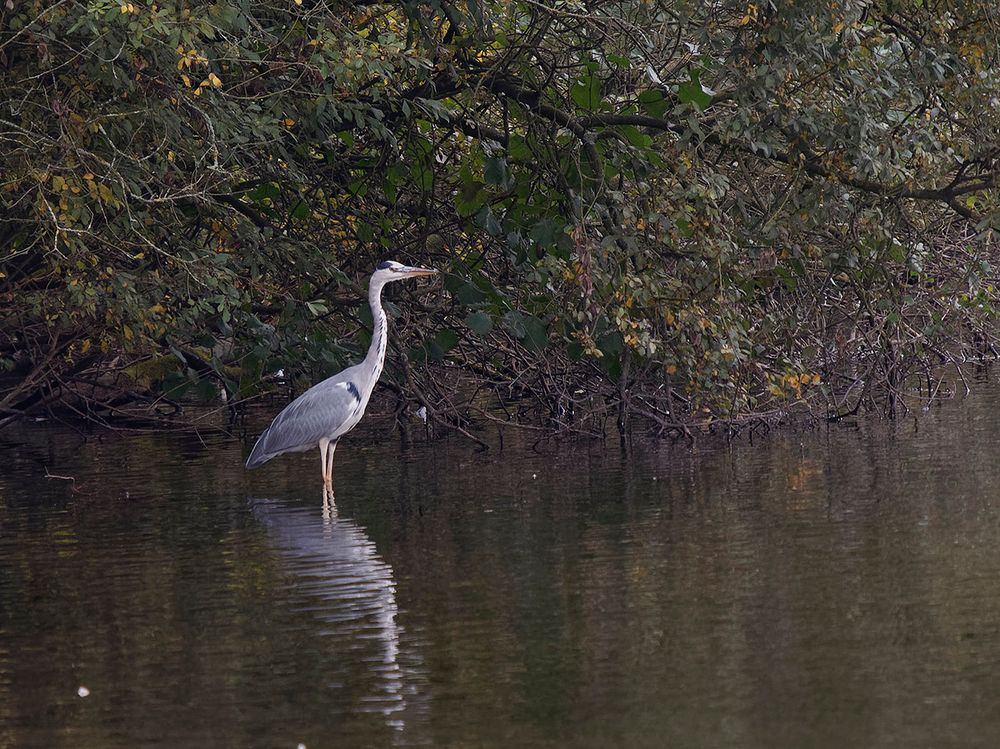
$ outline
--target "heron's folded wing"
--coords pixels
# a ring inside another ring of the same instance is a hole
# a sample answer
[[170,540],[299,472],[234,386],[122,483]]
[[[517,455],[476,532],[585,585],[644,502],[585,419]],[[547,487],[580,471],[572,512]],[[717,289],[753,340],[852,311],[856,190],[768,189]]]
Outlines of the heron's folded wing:
[[254,453],[270,457],[286,452],[308,449],[317,445],[322,438],[329,438],[337,435],[339,428],[352,414],[359,401],[354,394],[358,391],[346,382],[330,384],[323,382],[306,391],[280,412],[254,449]]

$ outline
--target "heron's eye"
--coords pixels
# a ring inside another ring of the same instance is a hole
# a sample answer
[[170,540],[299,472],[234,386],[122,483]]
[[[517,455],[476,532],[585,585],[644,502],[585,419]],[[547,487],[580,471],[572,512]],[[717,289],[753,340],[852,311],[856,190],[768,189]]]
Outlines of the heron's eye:
[[382,270],[389,269],[392,267],[392,263],[389,261],[382,261],[377,267],[378,270]]

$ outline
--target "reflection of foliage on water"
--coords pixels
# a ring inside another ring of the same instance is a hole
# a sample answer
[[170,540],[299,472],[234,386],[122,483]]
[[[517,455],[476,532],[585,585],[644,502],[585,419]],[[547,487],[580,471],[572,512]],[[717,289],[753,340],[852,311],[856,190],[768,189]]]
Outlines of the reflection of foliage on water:
[[[286,745],[583,746],[739,745],[771,747],[779,734],[791,745],[865,746],[877,735],[920,746],[929,736],[972,744],[997,730],[994,664],[1000,652],[996,502],[1000,463],[990,459],[1000,402],[997,389],[983,388],[968,402],[948,403],[920,421],[773,437],[763,447],[737,443],[725,450],[693,452],[653,444],[620,454],[592,441],[562,444],[541,455],[512,436],[504,455],[477,455],[457,440],[399,453],[392,445],[346,452],[340,465],[345,536],[326,535],[318,485],[303,493],[314,474],[313,460],[291,461],[253,479],[281,498],[262,511],[243,494],[238,445],[219,439],[208,445],[179,436],[81,441],[77,433],[35,427],[21,431],[0,482],[0,602],[0,734],[11,746]],[[383,694],[385,653],[395,653],[406,699],[405,733],[387,725],[386,714],[363,712],[366,697]],[[79,490],[42,478],[43,459],[76,477]],[[338,592],[332,570],[358,574]],[[396,609],[392,624],[370,613]],[[337,622],[338,611],[364,614]]]
[[315,379],[350,362],[367,319],[357,280],[386,254],[441,266],[445,291],[392,309],[403,344],[389,375],[422,401],[432,418],[460,424],[500,398],[511,402],[509,417],[595,430],[607,416],[642,415],[667,430],[700,420],[779,411],[804,398],[847,412],[928,365],[989,347],[996,246],[978,231],[996,221],[997,36],[992,4],[976,1],[939,12],[924,4],[842,2],[826,6],[590,0],[551,5],[527,0],[354,5],[102,2],[18,4],[3,9],[0,258],[0,366],[13,375],[0,393],[0,407],[27,412],[51,400],[106,405],[127,389],[151,397],[245,398],[283,373]]

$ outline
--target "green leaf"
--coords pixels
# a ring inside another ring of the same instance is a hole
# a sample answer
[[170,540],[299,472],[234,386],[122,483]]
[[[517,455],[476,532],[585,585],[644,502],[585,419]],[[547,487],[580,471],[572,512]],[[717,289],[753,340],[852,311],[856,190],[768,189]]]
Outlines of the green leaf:
[[459,338],[458,334],[453,330],[445,328],[439,331],[433,341],[440,349],[445,354],[457,345]]
[[458,334],[449,329],[443,329],[432,339],[427,341],[425,345],[412,348],[407,353],[407,358],[414,363],[424,363],[428,361],[439,361],[458,343]]
[[502,158],[492,157],[486,160],[484,168],[484,177],[487,184],[502,186],[506,183],[508,174],[506,161]]
[[508,145],[507,152],[511,160],[520,161],[530,161],[533,157],[530,147],[524,137],[519,135],[511,135]]
[[185,374],[178,372],[169,372],[164,377],[160,386],[160,390],[166,397],[178,398],[186,394],[193,382]]
[[329,310],[325,303],[325,300],[320,299],[318,300],[304,302],[311,315],[315,316],[319,316],[327,313]]
[[624,350],[624,342],[620,332],[612,330],[599,337],[596,341],[597,347],[608,357],[615,358]]
[[776,274],[782,281],[787,288],[792,291],[796,288],[798,281],[789,271],[782,267],[779,266],[774,269]]
[[524,346],[529,349],[535,351],[540,351],[545,349],[549,344],[547,327],[542,320],[533,316],[526,318],[525,327],[525,335],[523,339]]
[[373,241],[375,237],[375,228],[366,222],[360,222],[357,226],[357,237],[360,242],[365,243]]
[[270,182],[266,182],[256,186],[254,189],[246,193],[246,197],[254,203],[259,204],[263,203],[268,200],[272,200],[280,195],[280,188],[276,183]]
[[485,206],[476,214],[476,221],[477,225],[483,228],[490,236],[499,237],[503,232],[503,228],[500,222],[489,206]]
[[480,311],[475,311],[466,316],[465,321],[466,326],[475,333],[479,335],[486,335],[492,330],[493,324],[491,317],[487,313]]
[[644,91],[639,96],[640,107],[649,114],[655,117],[661,117],[665,114],[668,105],[661,91],[653,89]]
[[525,334],[525,316],[520,312],[513,310],[504,315],[502,319],[503,327],[520,340]]
[[690,80],[682,84],[678,87],[678,97],[682,102],[694,104],[699,110],[703,110],[711,103],[712,95],[700,84],[700,74],[697,70],[689,69],[689,74]]
[[468,217],[476,213],[484,204],[487,198],[487,194],[484,183],[474,181],[462,185],[455,198],[455,205],[457,213],[463,217]]
[[531,239],[536,243],[544,247],[554,247],[559,239],[559,235],[564,234],[562,225],[549,218],[544,218],[533,226],[530,233]]
[[600,104],[600,82],[596,75],[592,73],[575,81],[570,90],[571,97],[578,107],[585,110],[592,111],[596,110]]
[[546,348],[549,344],[547,327],[541,319],[535,316],[525,314],[513,309],[502,318],[503,327],[522,342],[525,347],[534,351],[540,351]]
[[467,306],[474,306],[485,303],[488,298],[486,294],[475,285],[462,277],[454,274],[445,274],[443,281],[444,286],[456,299],[460,303]]
[[643,148],[649,147],[653,141],[651,137],[641,132],[636,126],[629,125],[617,127],[618,130],[626,139],[631,145]]

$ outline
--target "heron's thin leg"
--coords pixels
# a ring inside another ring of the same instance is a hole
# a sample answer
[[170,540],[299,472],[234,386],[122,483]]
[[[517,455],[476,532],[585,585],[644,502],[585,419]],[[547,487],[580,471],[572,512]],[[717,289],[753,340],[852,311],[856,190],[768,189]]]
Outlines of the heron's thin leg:
[[328,450],[326,455],[325,470],[325,479],[332,491],[332,477],[334,453],[337,443],[336,439],[329,443]]
[[327,476],[326,466],[327,464],[327,456],[329,444],[329,440],[323,437],[319,442],[319,447],[321,454],[321,467],[323,476],[324,484],[325,485],[329,483]]

